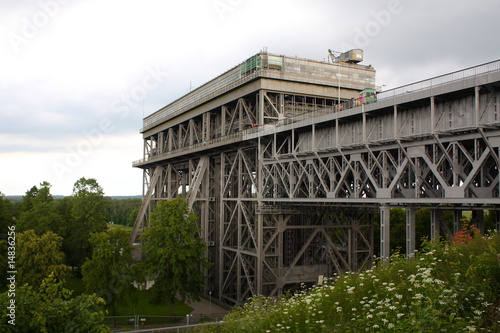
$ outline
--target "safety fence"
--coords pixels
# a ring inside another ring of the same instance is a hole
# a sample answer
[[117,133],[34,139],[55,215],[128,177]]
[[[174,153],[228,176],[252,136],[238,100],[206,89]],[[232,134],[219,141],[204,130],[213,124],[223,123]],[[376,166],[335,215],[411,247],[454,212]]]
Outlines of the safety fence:
[[165,316],[143,315],[115,316],[106,316],[104,319],[104,324],[110,328],[114,332],[184,332],[193,327],[202,324],[216,324],[220,323],[224,315],[224,314],[215,313],[210,316],[202,314],[189,314],[185,316]]

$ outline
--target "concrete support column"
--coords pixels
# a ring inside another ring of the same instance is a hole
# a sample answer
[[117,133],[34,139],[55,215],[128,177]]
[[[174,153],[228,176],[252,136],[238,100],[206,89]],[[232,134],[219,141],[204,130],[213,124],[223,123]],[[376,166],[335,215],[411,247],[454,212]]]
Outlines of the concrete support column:
[[440,225],[443,218],[442,215],[442,211],[433,209],[431,211],[431,241],[439,241],[440,231]]
[[389,259],[390,255],[390,207],[386,205],[380,206],[380,257],[385,260]]
[[409,259],[413,255],[416,249],[415,238],[415,208],[412,206],[410,206],[406,208],[406,255]]

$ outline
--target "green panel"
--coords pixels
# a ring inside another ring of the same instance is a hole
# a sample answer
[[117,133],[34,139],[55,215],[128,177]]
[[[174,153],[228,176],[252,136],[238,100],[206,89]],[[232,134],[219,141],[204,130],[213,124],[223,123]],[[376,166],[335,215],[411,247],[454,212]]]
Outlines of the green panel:
[[262,64],[262,60],[260,56],[256,56],[249,59],[241,65],[241,73],[244,74],[249,72],[255,69],[257,69],[261,68]]

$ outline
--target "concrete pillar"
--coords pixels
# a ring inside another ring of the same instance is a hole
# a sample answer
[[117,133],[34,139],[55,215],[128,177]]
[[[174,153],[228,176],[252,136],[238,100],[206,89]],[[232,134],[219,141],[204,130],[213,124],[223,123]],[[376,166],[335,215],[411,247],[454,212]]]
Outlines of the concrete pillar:
[[383,259],[388,259],[390,256],[390,207],[385,205],[380,207],[380,257]]
[[415,208],[412,206],[410,206],[406,208],[406,255],[408,258],[412,256],[416,249],[415,238]]

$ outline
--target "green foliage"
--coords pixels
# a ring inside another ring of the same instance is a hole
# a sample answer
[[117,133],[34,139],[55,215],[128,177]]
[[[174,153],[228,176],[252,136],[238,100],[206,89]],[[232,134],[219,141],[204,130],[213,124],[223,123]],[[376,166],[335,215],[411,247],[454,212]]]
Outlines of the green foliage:
[[73,190],[73,195],[71,207],[71,218],[67,225],[67,230],[64,236],[65,241],[64,245],[65,251],[69,257],[69,261],[72,266],[81,266],[89,255],[90,257],[91,248],[89,240],[91,234],[105,231],[107,228],[107,222],[110,216],[109,211],[109,204],[104,195],[103,190],[95,179],[80,178],[75,184]]
[[398,255],[392,256],[390,264],[381,262],[371,269],[358,273],[347,273],[311,290],[304,290],[291,297],[283,297],[279,299],[256,296],[245,305],[233,311],[225,317],[223,325],[200,330],[206,332],[277,332],[283,330],[293,332],[470,332],[478,331],[487,332],[499,332],[500,328],[498,304],[500,304],[500,267],[496,257],[500,250],[500,234],[484,238],[478,235],[469,241],[455,245],[448,243],[424,243],[423,251],[410,260]]
[[83,281],[85,285],[85,291],[88,293],[95,293],[106,300],[106,303],[111,311],[111,315],[116,315],[115,309],[118,303],[123,301],[124,296],[134,291],[134,288],[132,284],[135,280],[135,275],[132,254],[132,247],[128,244],[129,233],[119,229],[112,229],[105,232],[96,233],[91,235],[90,242],[92,246],[92,258],[87,260],[82,267]]
[[406,210],[403,208],[391,208],[390,211],[390,236],[391,248],[400,250],[406,248]]
[[17,222],[17,231],[20,232],[28,230],[34,230],[35,233],[40,235],[48,231],[52,231],[60,235],[62,234],[63,220],[60,215],[55,206],[54,200],[50,192],[51,185],[47,182],[42,182],[39,188],[35,186],[30,189],[23,198],[23,209]]
[[65,278],[69,275],[70,268],[63,263],[65,259],[64,254],[61,250],[61,246],[62,238],[53,232],[49,231],[39,236],[35,234],[33,230],[29,230],[18,234],[16,238],[17,243],[16,250],[16,266],[18,283],[29,283],[30,285],[37,286],[42,282],[42,280],[51,274],[58,278]]
[[128,226],[132,226],[135,221],[137,214],[142,202],[142,199],[134,198],[129,198],[125,199],[110,199],[111,220],[114,224],[118,224]]
[[[73,197],[69,196],[68,197],[64,197],[60,199],[55,200],[55,205],[56,209],[61,217],[65,223],[66,225],[72,218],[71,214],[73,203]],[[64,236],[67,231],[64,227],[63,229],[65,229],[61,232],[61,236],[65,237]]]
[[[152,299],[152,292],[149,290],[142,290],[136,289],[134,293],[125,295],[123,302],[119,302],[116,307],[116,315],[124,315],[122,316],[133,314],[165,316],[166,314],[166,308],[171,305],[166,301],[159,304],[153,304]],[[176,299],[174,305],[174,310],[173,315],[178,316],[184,316],[193,310],[190,306]]]
[[199,292],[204,284],[205,277],[203,273],[209,264],[205,256],[206,246],[202,239],[197,236],[200,230],[196,224],[196,216],[189,212],[187,203],[180,198],[172,200],[159,202],[155,210],[151,215],[151,226],[146,229],[143,236],[145,243],[144,248],[148,270],[155,281],[152,290],[154,296],[153,301],[158,302],[168,301],[172,304],[177,294],[183,301],[187,300],[198,299]]
[[12,225],[13,225],[14,220],[13,219],[12,209],[12,205],[10,201],[4,197],[4,196],[0,191],[0,240],[2,239],[6,239],[7,237],[8,227]]
[[12,211],[12,206],[9,200],[6,199],[0,191],[0,254],[0,281],[3,281],[0,285],[0,291],[5,289],[7,274],[7,252],[8,248],[7,243],[8,231],[8,227],[14,225],[14,221]]
[[104,300],[94,295],[82,295],[72,298],[70,290],[63,288],[62,282],[52,276],[44,279],[39,288],[35,288],[29,285],[17,286],[15,293],[15,316],[9,315],[11,311],[7,308],[10,304],[11,297],[9,297],[7,292],[0,295],[1,312],[2,318],[8,318],[8,320],[14,320],[15,326],[8,323],[7,319],[0,322],[0,331],[5,333],[18,332],[109,332],[109,329],[102,324],[104,317],[104,313],[102,307]]

